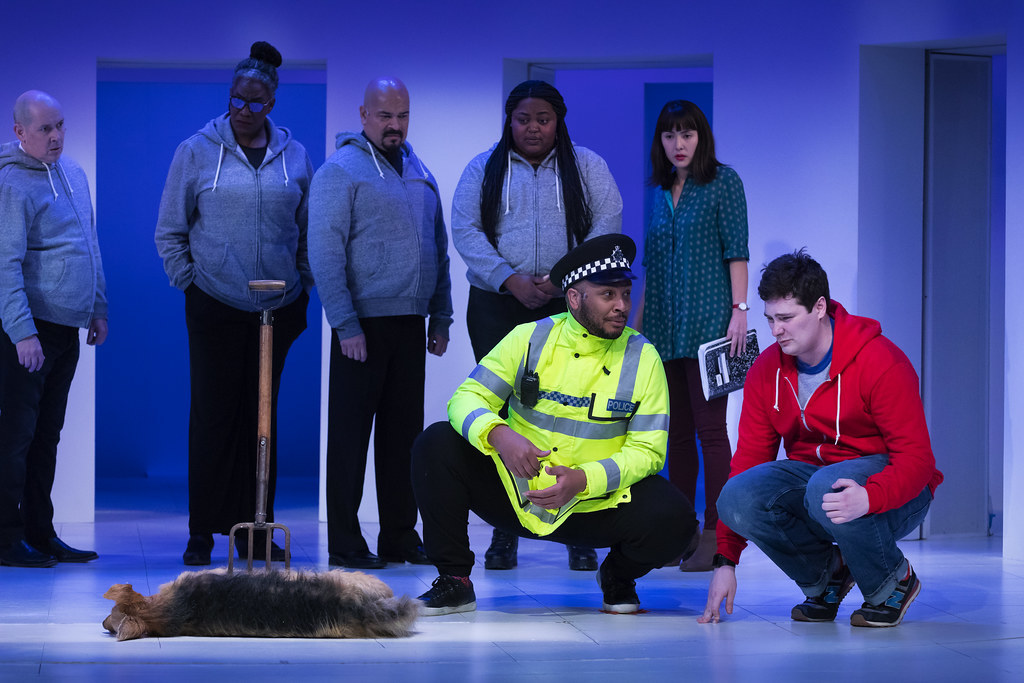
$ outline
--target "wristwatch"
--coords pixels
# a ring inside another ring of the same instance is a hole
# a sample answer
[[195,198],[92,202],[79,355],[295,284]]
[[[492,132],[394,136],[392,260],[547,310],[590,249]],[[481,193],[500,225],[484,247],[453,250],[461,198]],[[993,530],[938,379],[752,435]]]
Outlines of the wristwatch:
[[734,303],[732,306],[733,309],[737,309],[745,312],[749,310],[750,308],[746,302],[742,302],[740,303]]
[[720,553],[716,553],[713,557],[712,563],[712,567],[716,569],[720,567],[725,566],[735,567],[737,564]]

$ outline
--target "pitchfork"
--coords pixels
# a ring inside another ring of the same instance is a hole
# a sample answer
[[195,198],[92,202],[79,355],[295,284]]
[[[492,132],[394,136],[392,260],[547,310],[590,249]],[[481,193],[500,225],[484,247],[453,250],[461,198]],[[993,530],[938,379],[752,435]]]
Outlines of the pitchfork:
[[[254,532],[258,530],[265,531],[265,553],[266,569],[270,571],[272,562],[271,553],[273,529],[283,530],[285,538],[285,569],[290,569],[290,531],[286,525],[266,521],[269,472],[269,453],[271,430],[272,358],[273,340],[273,307],[261,309],[260,318],[258,430],[257,461],[257,488],[255,522],[236,523],[230,530],[228,552],[228,574],[233,572],[235,532],[246,530],[248,535],[247,571],[252,571],[254,556]],[[280,292],[283,299],[286,282],[278,280],[257,280],[249,282],[249,292]]]

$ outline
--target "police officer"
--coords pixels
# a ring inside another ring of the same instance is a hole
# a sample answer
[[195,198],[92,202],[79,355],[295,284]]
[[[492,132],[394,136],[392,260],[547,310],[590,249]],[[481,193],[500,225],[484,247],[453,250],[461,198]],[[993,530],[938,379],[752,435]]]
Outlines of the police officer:
[[[629,237],[617,234],[595,237],[571,250],[553,267],[550,278],[564,290],[568,312],[518,326],[481,361],[448,402],[449,421],[434,424],[419,437],[413,449],[413,484],[423,520],[425,550],[441,574],[423,596],[425,616],[476,610],[475,594],[469,577],[474,558],[466,531],[469,509],[493,526],[517,535],[610,550],[598,572],[605,612],[630,613],[640,609],[634,580],[695,546],[697,525],[692,505],[681,492],[659,475],[665,459],[669,413],[665,374],[656,350],[643,336],[625,325],[631,309],[632,263],[637,248]],[[508,400],[508,418],[498,414]]]

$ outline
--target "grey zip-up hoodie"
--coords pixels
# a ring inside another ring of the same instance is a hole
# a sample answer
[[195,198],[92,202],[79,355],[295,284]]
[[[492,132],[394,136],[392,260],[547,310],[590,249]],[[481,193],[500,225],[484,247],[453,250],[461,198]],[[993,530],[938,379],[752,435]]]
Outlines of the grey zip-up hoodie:
[[429,316],[428,333],[447,336],[452,317],[447,234],[436,181],[406,142],[402,148],[403,170],[401,175],[361,133],[338,133],[335,152],[315,174],[311,186],[309,238],[311,264],[328,321],[341,341],[362,333],[358,318],[407,315]]
[[0,145],[0,322],[12,342],[16,343],[37,333],[33,318],[73,327],[87,328],[92,319],[107,319],[106,288],[86,174],[75,162],[65,157],[51,166],[26,154],[17,140]]
[[[554,264],[567,252],[566,222],[561,176],[553,150],[536,169],[516,152],[511,152],[503,186],[496,236],[497,249],[490,243],[482,229],[480,206],[484,168],[495,147],[475,157],[464,170],[453,197],[452,222],[453,243],[468,267],[467,278],[472,286],[492,292],[505,292],[500,288],[507,278],[516,273],[546,276]],[[621,232],[622,199],[604,159],[586,147],[574,146],[581,180],[592,214],[592,227],[587,239],[603,234]]]
[[[267,117],[268,143],[264,161],[254,169],[236,142],[226,113],[206,124],[199,132],[181,143],[175,152],[162,195],[155,235],[156,244],[171,285],[184,291],[193,281],[201,290],[225,304],[240,310],[258,311],[264,302],[285,305],[297,298],[304,287],[308,291],[313,284],[308,262],[306,238],[308,209],[308,189],[314,170],[304,147],[291,136],[289,129],[277,127]],[[261,298],[248,291],[249,280],[274,279],[286,281],[285,297]]]

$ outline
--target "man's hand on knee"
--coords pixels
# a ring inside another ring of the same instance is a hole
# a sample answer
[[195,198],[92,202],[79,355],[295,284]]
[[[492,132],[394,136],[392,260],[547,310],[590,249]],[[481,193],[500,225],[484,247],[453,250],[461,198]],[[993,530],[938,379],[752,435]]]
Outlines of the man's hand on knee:
[[834,492],[823,495],[822,509],[833,523],[840,524],[855,520],[867,514],[869,509],[869,500],[867,490],[852,479],[840,478],[832,486]]

